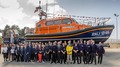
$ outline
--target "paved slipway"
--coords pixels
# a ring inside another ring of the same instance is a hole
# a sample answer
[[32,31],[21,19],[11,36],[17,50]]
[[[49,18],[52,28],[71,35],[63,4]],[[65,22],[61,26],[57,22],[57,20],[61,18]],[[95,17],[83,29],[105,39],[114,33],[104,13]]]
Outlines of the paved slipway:
[[108,49],[104,49],[106,50],[106,54],[104,55],[103,64],[100,65],[100,64],[95,65],[93,64],[86,65],[82,64],[53,64],[55,63],[51,64],[49,63],[45,63],[31,62],[27,63],[23,62],[3,62],[3,57],[1,53],[0,56],[0,67],[120,67],[120,48],[118,49],[119,48],[114,49],[106,48]]

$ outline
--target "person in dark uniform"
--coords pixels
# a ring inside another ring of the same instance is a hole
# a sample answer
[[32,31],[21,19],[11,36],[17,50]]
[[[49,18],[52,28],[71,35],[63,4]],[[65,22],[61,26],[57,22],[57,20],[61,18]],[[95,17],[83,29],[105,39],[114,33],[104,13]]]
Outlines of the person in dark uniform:
[[46,60],[45,55],[45,46],[43,42],[41,46],[42,46],[42,63],[45,63]]
[[56,65],[56,61],[57,55],[56,57],[57,49],[56,42],[54,42],[52,48],[52,59],[51,64],[54,62]]
[[[72,51],[72,58],[73,62],[75,57],[74,56],[74,51]],[[73,44],[72,42],[73,46],[75,46],[76,40],[73,40]]]
[[61,64],[63,60],[65,65],[66,64],[67,56],[66,50],[66,46],[65,43],[62,43],[62,44],[61,52],[62,56],[61,60],[62,58],[61,62]]
[[28,56],[27,45],[26,44],[22,44],[24,45],[23,53],[24,57],[24,62],[28,62]]
[[11,54],[12,43],[8,44],[10,45],[7,44],[8,52],[8,60],[11,61],[12,61],[11,58],[12,55]]
[[83,50],[84,55],[83,58],[84,58],[83,61],[85,65],[86,63],[86,53],[87,55],[86,51],[87,41],[85,39],[83,42],[84,48],[84,52]]
[[24,60],[24,46],[23,48],[24,44],[21,44],[20,49],[20,58],[22,63]]
[[93,40],[89,40],[91,41],[92,48],[91,53],[91,65],[93,62],[93,60],[96,66],[96,58],[97,50],[97,46]]
[[27,50],[28,56],[27,54],[28,60],[29,63],[31,61],[31,57],[32,53],[31,55],[32,51],[32,46],[30,41],[27,45]]
[[85,44],[82,43],[82,40],[80,40],[78,44],[79,53],[78,54],[79,62],[81,65],[82,61],[82,57],[83,59],[84,65],[85,63]]
[[20,46],[18,44],[15,51],[16,57],[16,61],[19,62],[20,60]]
[[74,64],[76,63],[76,59],[78,64],[79,63],[78,58],[78,50],[79,52],[77,43],[73,43],[75,44],[73,48],[74,56],[73,60],[74,59],[73,65]]
[[102,64],[103,55],[105,52],[104,48],[103,47],[101,42],[99,42],[99,45],[97,49],[98,60],[98,64]]
[[45,54],[45,61],[49,61],[49,54],[50,50],[48,44],[49,43],[45,43],[45,48],[44,46]]
[[31,60],[34,61],[35,61],[35,45],[34,44],[36,43],[32,43],[31,54]]
[[87,41],[86,48],[85,47],[86,57],[85,55],[86,61],[85,59],[87,65],[88,63],[89,65],[90,60],[90,56],[92,47],[91,48],[90,41]]
[[57,63],[61,63],[60,64],[62,63],[62,59],[60,58],[62,58],[61,51],[62,45],[61,47],[61,43],[60,40],[57,44]]
[[49,51],[50,49],[49,54],[49,61],[51,61],[52,51],[52,42],[47,43],[49,44]]
[[38,47],[36,43],[34,47],[35,49],[35,56],[34,61],[37,62],[38,58]]

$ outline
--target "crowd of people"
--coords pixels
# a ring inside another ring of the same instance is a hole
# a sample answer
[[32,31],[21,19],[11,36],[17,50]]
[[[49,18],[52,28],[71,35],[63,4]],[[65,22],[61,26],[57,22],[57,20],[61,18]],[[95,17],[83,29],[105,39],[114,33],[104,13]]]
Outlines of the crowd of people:
[[68,64],[76,64],[74,63],[81,64],[81,63],[88,64],[93,64],[93,61],[95,65],[98,64],[102,64],[102,61],[103,55],[105,52],[104,48],[103,47],[101,42],[100,41],[99,45],[96,45],[94,40],[83,41],[81,40],[72,40],[74,41],[68,40],[70,41],[63,41],[65,42],[61,41],[47,42],[28,42],[16,44],[4,44],[3,51],[2,51],[5,63],[7,61],[25,62],[33,62],[48,63],[48,62],[52,64],[53,63],[58,63],[63,64],[61,63]]

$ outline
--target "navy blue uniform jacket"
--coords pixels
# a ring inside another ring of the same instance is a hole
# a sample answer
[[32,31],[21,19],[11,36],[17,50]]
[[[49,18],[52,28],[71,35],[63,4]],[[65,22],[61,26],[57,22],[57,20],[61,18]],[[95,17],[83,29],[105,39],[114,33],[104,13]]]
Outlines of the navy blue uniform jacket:
[[98,54],[101,55],[99,54],[104,54],[105,52],[104,48],[102,47],[104,46],[98,46],[97,51]]

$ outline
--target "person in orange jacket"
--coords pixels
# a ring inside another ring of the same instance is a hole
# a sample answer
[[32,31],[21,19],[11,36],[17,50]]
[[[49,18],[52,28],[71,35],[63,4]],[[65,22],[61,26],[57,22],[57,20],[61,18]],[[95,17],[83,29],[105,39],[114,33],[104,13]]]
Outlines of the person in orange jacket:
[[71,43],[71,41],[68,41],[68,44],[66,48],[67,56],[67,64],[70,63],[72,64],[72,58],[73,46]]

